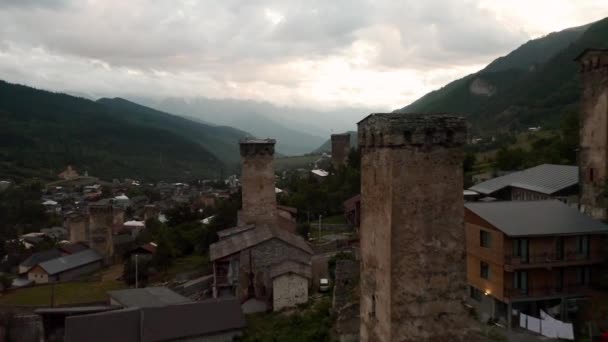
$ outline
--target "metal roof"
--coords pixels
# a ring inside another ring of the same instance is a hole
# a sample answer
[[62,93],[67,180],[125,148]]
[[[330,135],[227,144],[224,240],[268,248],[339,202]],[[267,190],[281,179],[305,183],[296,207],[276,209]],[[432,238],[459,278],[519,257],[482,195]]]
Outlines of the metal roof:
[[92,342],[102,341],[125,342],[140,341],[144,342],[185,340],[203,336],[211,336],[224,332],[240,330],[246,327],[246,321],[239,302],[235,297],[230,299],[213,299],[204,301],[156,307],[140,308],[135,307],[92,314],[70,316],[65,319],[65,342],[72,342],[83,341]]
[[62,257],[57,258],[46,261],[39,264],[40,267],[44,270],[50,275],[59,273],[82,266],[95,262],[100,261],[104,258],[96,251],[92,249],[86,249],[86,250]]
[[35,253],[22,262],[19,266],[24,267],[28,267],[30,268],[43,262],[57,258],[62,256],[62,253],[58,249],[55,248]]
[[169,304],[173,304],[191,302],[189,298],[183,296],[165,287],[145,287],[147,288],[127,289],[123,290],[109,291],[108,295],[114,300],[126,307],[145,307],[164,306]]
[[464,204],[466,208],[509,236],[568,235],[602,233],[608,233],[608,225],[583,214],[577,210],[557,200],[547,200],[545,201],[502,201],[482,203],[478,202],[471,202]]
[[542,164],[522,171],[511,173],[501,177],[494,178],[470,187],[469,189],[483,194],[488,195],[509,186],[530,190],[549,195],[577,184],[578,182],[578,167],[569,165]]
[[211,261],[231,255],[274,238],[278,239],[296,248],[298,248],[309,254],[313,254],[312,249],[304,239],[297,235],[281,229],[269,227],[265,225],[224,238],[210,246],[210,259]]

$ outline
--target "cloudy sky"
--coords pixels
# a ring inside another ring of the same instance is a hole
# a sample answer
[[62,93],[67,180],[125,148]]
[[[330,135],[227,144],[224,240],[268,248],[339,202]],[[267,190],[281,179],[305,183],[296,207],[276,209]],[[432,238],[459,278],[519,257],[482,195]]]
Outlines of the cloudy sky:
[[532,38],[565,28],[584,24],[608,16],[608,7],[603,0],[332,0],[288,1],[284,0],[0,0],[0,79],[53,90],[79,92],[100,96],[168,96],[254,99],[285,105],[327,108],[346,106],[360,106],[392,109],[404,106],[427,92],[481,68],[495,58],[505,54]]

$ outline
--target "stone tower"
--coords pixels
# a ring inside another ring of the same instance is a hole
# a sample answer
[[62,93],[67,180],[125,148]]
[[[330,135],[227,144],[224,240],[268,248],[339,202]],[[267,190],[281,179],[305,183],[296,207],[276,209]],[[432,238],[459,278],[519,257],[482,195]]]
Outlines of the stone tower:
[[89,246],[104,256],[105,260],[108,261],[112,258],[114,253],[113,236],[114,217],[112,205],[108,204],[91,204],[89,207]]
[[588,49],[576,58],[580,65],[580,71],[583,87],[583,92],[581,98],[580,123],[579,177],[580,191],[580,207],[582,211],[598,219],[607,219],[606,205],[608,197],[604,192],[607,179],[608,165],[608,49],[603,50],[595,49]]
[[463,304],[466,294],[466,278],[463,188],[463,147],[466,137],[466,127],[463,118],[445,115],[395,114],[372,114],[358,123],[358,139],[361,152],[361,202],[362,210],[360,230],[361,270],[360,336],[362,341],[465,341],[471,322]]
[[348,158],[350,150],[350,133],[345,133],[341,134],[331,134],[332,156],[332,164],[334,169],[338,169],[345,164]]
[[240,149],[242,164],[241,185],[242,183],[242,210],[239,212],[238,219],[239,226],[250,224],[263,225],[261,224],[275,225],[277,222],[277,208],[275,188],[275,178],[274,159],[275,139],[244,139],[240,141]]

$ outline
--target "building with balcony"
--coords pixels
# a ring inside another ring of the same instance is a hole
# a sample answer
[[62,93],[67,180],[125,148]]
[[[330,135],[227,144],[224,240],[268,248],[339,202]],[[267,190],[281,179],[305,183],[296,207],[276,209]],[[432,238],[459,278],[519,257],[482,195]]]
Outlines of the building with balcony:
[[489,196],[501,200],[511,200],[518,201],[554,199],[558,199],[564,202],[574,204],[577,202],[579,171],[578,166],[546,164],[542,164],[531,168],[487,180],[470,187],[469,190],[475,191],[483,196]]
[[467,250],[467,278],[470,289],[470,302],[476,309],[481,319],[486,320],[490,318],[511,322],[511,317],[508,313],[514,310],[538,316],[538,310],[558,307],[562,317],[566,314],[566,304],[569,299],[591,296],[600,276],[599,267],[604,261],[603,241],[608,230],[608,225],[585,215],[557,200],[542,201],[525,201],[471,202],[465,204],[465,223]]

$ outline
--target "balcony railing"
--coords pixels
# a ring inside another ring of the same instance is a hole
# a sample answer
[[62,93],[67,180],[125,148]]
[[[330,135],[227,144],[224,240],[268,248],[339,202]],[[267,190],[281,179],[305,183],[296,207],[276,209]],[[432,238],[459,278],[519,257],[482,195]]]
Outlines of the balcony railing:
[[530,287],[525,290],[510,288],[505,288],[505,298],[516,299],[538,297],[543,297],[584,294],[593,290],[596,286],[592,284],[585,285],[577,284],[571,284],[560,287],[554,286],[534,287]]
[[531,254],[526,257],[507,255],[505,257],[505,264],[515,267],[519,266],[536,265],[559,264],[578,263],[582,264],[587,263],[592,263],[602,261],[602,255],[598,253],[595,253],[587,255],[580,253],[571,252],[562,254],[554,253],[549,253]]

